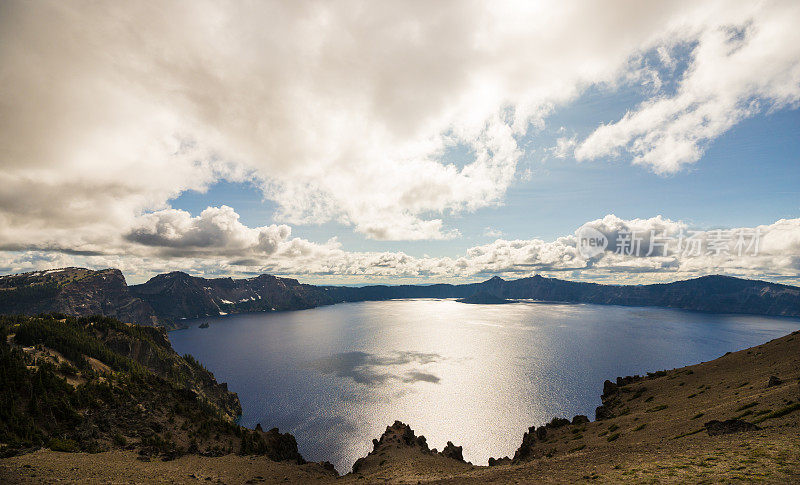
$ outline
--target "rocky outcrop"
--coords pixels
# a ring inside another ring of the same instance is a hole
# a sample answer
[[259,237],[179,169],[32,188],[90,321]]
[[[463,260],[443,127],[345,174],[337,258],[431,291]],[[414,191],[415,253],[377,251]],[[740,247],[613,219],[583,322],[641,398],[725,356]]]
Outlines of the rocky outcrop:
[[713,420],[705,423],[704,426],[709,436],[714,436],[718,435],[760,430],[761,428],[751,423],[737,419],[730,419],[723,421]]
[[412,428],[400,421],[395,421],[392,425],[388,426],[379,439],[373,439],[373,450],[366,456],[358,459],[353,466],[353,473],[358,473],[368,466],[374,465],[376,460],[385,461],[382,457],[396,450],[402,450],[423,455],[439,456],[464,463],[462,452],[463,448],[448,441],[446,446],[441,453],[430,449],[424,436],[416,436]]
[[773,375],[772,377],[771,375],[768,381],[767,387],[772,387],[781,385],[783,381],[779,378],[778,377]]
[[[549,432],[562,427],[571,425],[573,421],[577,424],[583,422],[583,415],[574,417],[572,422],[564,418],[555,417],[548,423],[539,427],[530,427],[526,433],[524,433],[522,443],[515,453],[512,463],[523,461],[538,457],[537,452],[536,443],[547,442]],[[497,459],[494,463],[497,464]]]
[[574,425],[579,425],[589,423],[590,421],[588,417],[584,415],[578,415],[574,416],[572,421],[571,424]]
[[448,441],[444,449],[440,453],[442,456],[464,462],[463,453],[463,446],[455,446],[452,442]]
[[490,457],[488,460],[488,466],[493,467],[493,466],[508,465],[512,463],[512,461],[510,457],[506,456],[507,457],[499,458],[495,459],[497,458]]
[[243,432],[240,450],[240,454],[245,455],[264,455],[275,461],[288,461],[300,464],[306,463],[305,459],[299,454],[296,440],[293,435],[286,433],[280,433],[277,427],[264,432],[259,422],[254,431],[244,430]]
[[640,395],[647,389],[643,386],[634,388],[629,385],[645,379],[637,374],[633,376],[617,377],[616,382],[608,380],[604,381],[603,390],[601,397],[602,405],[596,408],[595,419],[599,421],[610,419],[617,416],[620,411],[624,412],[622,409],[622,403],[621,394],[628,393],[632,393]]
[[506,457],[498,459],[492,458],[489,459],[489,465],[494,466],[502,464],[515,463],[538,457],[536,449],[536,444],[546,443],[554,430],[569,426],[580,426],[589,422],[589,418],[584,415],[575,415],[571,421],[565,418],[555,417],[548,423],[542,426],[536,427],[530,427],[527,432],[523,435],[522,443],[516,451],[513,459]]

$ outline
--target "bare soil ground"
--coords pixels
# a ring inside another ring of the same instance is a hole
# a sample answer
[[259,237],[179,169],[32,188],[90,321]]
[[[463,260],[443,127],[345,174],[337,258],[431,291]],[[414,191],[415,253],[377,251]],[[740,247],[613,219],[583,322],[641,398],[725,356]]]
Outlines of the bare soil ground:
[[[318,464],[297,465],[273,462],[265,458],[230,455],[216,458],[185,456],[172,461],[141,462],[133,452],[111,452],[94,454],[42,451],[0,460],[0,483],[440,483],[749,483],[755,481],[770,483],[800,483],[800,332],[705,363],[664,372],[617,388],[607,400],[613,418],[549,429],[545,438],[531,445],[529,460],[490,467],[475,466],[400,444],[380,448],[355,472],[336,479]],[[704,426],[707,421],[736,419],[757,425],[757,430],[710,436]]]

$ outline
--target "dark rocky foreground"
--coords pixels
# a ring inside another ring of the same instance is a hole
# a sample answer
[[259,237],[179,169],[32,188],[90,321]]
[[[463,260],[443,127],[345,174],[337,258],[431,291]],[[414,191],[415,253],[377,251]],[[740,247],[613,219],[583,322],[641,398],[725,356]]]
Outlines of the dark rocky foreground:
[[158,275],[143,284],[127,286],[121,271],[114,269],[94,271],[79,267],[0,277],[0,314],[31,314],[57,312],[79,316],[99,314],[142,325],[158,325],[176,329],[183,319],[234,313],[280,311],[303,309],[344,302],[371,301],[405,298],[457,298],[468,303],[492,304],[511,300],[528,299],[541,301],[663,307],[718,313],[742,313],[778,316],[800,316],[800,287],[722,276],[710,276],[664,284],[625,286],[575,282],[537,276],[508,281],[495,277],[481,283],[458,285],[447,284],[347,287],[307,285],[293,279],[264,275],[244,279],[195,277],[179,272]]
[[94,453],[114,449],[136,451],[141,460],[173,459],[184,454],[216,456],[234,453],[245,455],[264,455],[274,460],[303,463],[293,436],[279,433],[277,429],[264,432],[259,425],[255,431],[234,424],[242,409],[238,397],[191,356],[180,357],[172,348],[164,329],[131,325],[106,317],[73,318],[57,314],[37,317],[18,316],[0,317],[0,454],[9,456],[45,447],[57,451]]

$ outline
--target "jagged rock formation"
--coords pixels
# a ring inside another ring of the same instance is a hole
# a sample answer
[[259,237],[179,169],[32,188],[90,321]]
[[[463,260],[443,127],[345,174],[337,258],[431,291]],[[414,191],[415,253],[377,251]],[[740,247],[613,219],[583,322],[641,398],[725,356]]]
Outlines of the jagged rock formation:
[[564,418],[555,417],[548,423],[542,426],[536,427],[530,427],[528,431],[523,435],[522,443],[515,453],[512,463],[514,463],[539,457],[536,452],[541,450],[535,446],[537,442],[547,442],[549,433],[565,426],[582,424],[588,421],[587,416],[579,415],[574,417],[572,421]]
[[353,474],[366,473],[371,469],[379,469],[386,464],[388,457],[398,458],[398,450],[401,458],[410,458],[418,459],[422,457],[435,460],[443,458],[455,462],[465,464],[462,454],[463,447],[457,447],[449,441],[441,453],[434,449],[429,449],[426,438],[422,436],[416,436],[411,427],[399,421],[395,421],[393,425],[387,427],[380,439],[373,439],[373,450],[366,456],[358,459],[353,466]]
[[444,449],[440,453],[442,456],[463,462],[465,461],[463,457],[463,446],[456,446],[450,441],[448,441]]
[[642,386],[633,391],[627,386],[635,382],[642,380],[642,376],[636,375],[635,376],[617,377],[616,383],[612,382],[608,380],[604,381],[603,392],[601,396],[602,405],[596,408],[596,420],[601,421],[615,417],[615,413],[622,403],[622,398],[621,394],[627,392],[633,392],[637,397],[646,391],[646,387]]

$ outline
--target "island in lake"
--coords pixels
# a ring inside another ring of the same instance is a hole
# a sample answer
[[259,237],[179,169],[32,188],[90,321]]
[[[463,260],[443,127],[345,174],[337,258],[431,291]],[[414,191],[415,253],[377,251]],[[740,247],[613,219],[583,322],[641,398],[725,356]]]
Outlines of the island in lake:
[[480,291],[468,297],[455,300],[460,303],[475,304],[503,304],[516,303],[516,301],[499,297],[487,291]]

